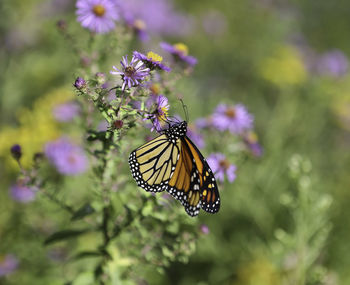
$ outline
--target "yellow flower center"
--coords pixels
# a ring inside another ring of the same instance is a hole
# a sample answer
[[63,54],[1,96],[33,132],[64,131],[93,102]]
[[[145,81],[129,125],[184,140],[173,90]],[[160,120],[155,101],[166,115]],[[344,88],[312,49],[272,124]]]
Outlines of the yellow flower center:
[[248,142],[252,143],[256,143],[258,141],[258,137],[257,137],[256,133],[252,132],[249,132],[247,136],[247,138]]
[[105,13],[106,11],[104,6],[99,4],[95,5],[94,5],[93,9],[93,13],[98,17],[102,17]]
[[70,155],[68,158],[68,162],[72,164],[75,164],[76,162],[76,157],[74,155]]
[[166,119],[168,116],[168,108],[166,105],[165,107],[161,107],[160,110],[160,112],[158,114],[158,119],[164,121],[166,121]]
[[176,43],[178,44],[174,44],[174,48],[179,52],[181,53],[185,56],[187,56],[189,51],[188,52],[188,48],[185,44],[181,43]]
[[153,52],[148,52],[147,54],[147,58],[160,63],[160,61],[161,63],[163,59],[162,56],[159,55]]
[[235,109],[232,107],[230,108],[228,108],[225,113],[225,115],[231,118],[234,118],[236,115]]
[[135,72],[135,68],[132,66],[128,66],[126,67],[124,72],[126,76],[131,77]]
[[227,170],[228,169],[230,165],[228,161],[225,159],[224,159],[220,161],[219,164],[220,168],[225,169],[223,170]]
[[154,94],[159,94],[160,92],[160,88],[159,84],[154,83],[154,85],[153,83],[150,87],[150,91]]
[[144,30],[146,29],[146,25],[144,21],[140,19],[136,19],[134,22],[134,28],[136,28],[138,30]]

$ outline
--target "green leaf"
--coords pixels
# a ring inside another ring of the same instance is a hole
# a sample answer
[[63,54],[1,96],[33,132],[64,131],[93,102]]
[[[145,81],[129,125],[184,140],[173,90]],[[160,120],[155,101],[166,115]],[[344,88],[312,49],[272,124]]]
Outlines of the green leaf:
[[85,230],[65,230],[56,232],[51,235],[44,241],[44,245],[47,245],[64,240],[77,237],[89,231],[88,229],[83,229]]
[[95,257],[99,257],[103,256],[103,253],[100,251],[83,251],[79,253],[72,257],[72,260],[77,260],[85,258]]
[[94,213],[95,211],[95,209],[89,204],[91,203],[86,203],[74,213],[71,219],[73,221],[75,221],[83,218]]

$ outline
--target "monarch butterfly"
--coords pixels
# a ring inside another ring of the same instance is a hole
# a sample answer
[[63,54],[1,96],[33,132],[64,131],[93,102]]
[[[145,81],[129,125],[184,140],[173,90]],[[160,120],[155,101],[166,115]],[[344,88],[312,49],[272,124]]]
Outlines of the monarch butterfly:
[[213,173],[208,164],[198,149],[187,136],[187,121],[182,121],[171,126],[154,139],[134,150],[129,157],[129,163],[132,175],[136,181],[137,185],[150,192],[161,192],[165,190],[171,194],[175,199],[179,200],[184,207],[186,212],[191,216],[198,216],[200,208],[209,213],[215,213],[219,211],[220,207],[220,199],[217,184]]

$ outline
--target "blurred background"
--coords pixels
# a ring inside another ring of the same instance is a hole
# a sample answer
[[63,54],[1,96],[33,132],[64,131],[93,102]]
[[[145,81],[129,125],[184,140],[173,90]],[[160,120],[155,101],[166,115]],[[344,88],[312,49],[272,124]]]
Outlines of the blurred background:
[[[197,241],[196,249],[186,263],[173,262],[165,271],[149,270],[143,274],[149,284],[233,284],[237,285],[298,284],[350,284],[350,210],[348,203],[350,196],[350,80],[348,56],[350,52],[350,1],[267,0],[171,1],[160,1],[154,6],[143,4],[156,13],[164,14],[160,2],[166,2],[180,20],[175,26],[165,31],[156,27],[147,42],[133,42],[124,49],[130,52],[134,46],[159,49],[158,42],[165,39],[171,42],[184,42],[198,61],[193,73],[181,81],[179,89],[186,99],[191,120],[211,114],[218,102],[242,102],[254,116],[255,128],[263,152],[262,156],[237,162],[237,178],[234,183],[224,185],[221,190],[222,210],[216,215],[200,215],[198,223],[207,225],[205,232]],[[63,131],[61,124],[52,115],[52,108],[74,96],[72,85],[84,60],[76,57],[57,27],[57,21],[64,19],[77,36],[83,31],[75,17],[75,1],[63,0],[2,0],[0,4],[0,249],[0,284],[65,284],[64,276],[74,270],[64,259],[68,250],[66,246],[52,249],[43,246],[43,240],[52,230],[65,225],[66,217],[46,199],[40,199],[24,204],[14,201],[9,192],[19,170],[10,155],[9,148],[17,142],[24,148],[23,165],[28,166],[34,153],[40,151],[45,143],[58,137]],[[76,196],[88,182],[74,178],[69,183],[76,187]],[[86,284],[82,276],[75,284]],[[108,65],[103,72],[110,71]]]

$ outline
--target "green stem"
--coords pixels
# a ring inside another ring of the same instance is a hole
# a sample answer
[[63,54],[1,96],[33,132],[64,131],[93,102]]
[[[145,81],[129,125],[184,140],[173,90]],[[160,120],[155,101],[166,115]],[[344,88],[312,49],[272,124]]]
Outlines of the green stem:
[[56,197],[52,194],[47,191],[43,188],[39,188],[41,193],[42,193],[47,197],[53,202],[57,204],[57,205],[71,214],[74,214],[74,209],[70,206],[66,204],[62,201]]

